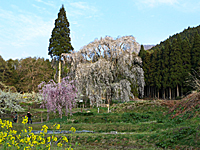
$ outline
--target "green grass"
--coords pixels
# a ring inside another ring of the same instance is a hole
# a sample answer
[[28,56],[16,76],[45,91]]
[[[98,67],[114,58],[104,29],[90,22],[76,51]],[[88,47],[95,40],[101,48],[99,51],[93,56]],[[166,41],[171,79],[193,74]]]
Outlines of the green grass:
[[[139,106],[123,111],[107,113],[107,108],[100,108],[100,113],[97,113],[97,108],[91,108],[93,109],[86,108],[81,112],[81,108],[76,108],[72,110],[74,116],[64,116],[61,120],[57,112],[56,114],[52,113],[50,115],[50,120],[46,122],[46,111],[45,109],[42,115],[45,122],[42,124],[32,124],[33,130],[41,130],[42,125],[46,124],[49,128],[50,127],[57,123],[61,124],[61,130],[68,130],[72,127],[74,127],[78,130],[87,130],[96,132],[94,133],[89,133],[73,134],[72,143],[78,142],[82,144],[74,149],[107,149],[109,146],[109,149],[146,149],[150,150],[157,149],[198,149],[200,146],[200,120],[199,113],[199,109],[187,113],[182,116],[177,117],[173,119],[170,118],[170,114],[166,115],[168,111],[168,107],[157,105],[139,105]],[[31,110],[34,116],[33,118],[33,122],[41,121],[41,109],[36,108]],[[24,126],[19,123],[13,125],[15,130],[19,131]],[[111,131],[117,131],[119,134],[111,134]],[[131,104],[135,102],[131,102],[125,105],[125,107]],[[91,111],[88,113],[86,112]]]

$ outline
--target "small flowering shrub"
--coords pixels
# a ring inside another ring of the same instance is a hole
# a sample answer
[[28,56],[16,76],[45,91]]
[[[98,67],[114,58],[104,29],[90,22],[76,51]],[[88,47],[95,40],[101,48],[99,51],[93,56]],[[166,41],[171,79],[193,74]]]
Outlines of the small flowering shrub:
[[[73,150],[73,148],[71,148],[71,140],[69,144],[66,136],[59,137],[59,138],[54,135],[55,134],[47,136],[46,134],[48,129],[49,128],[45,125],[43,125],[41,131],[39,135],[35,135],[35,134],[30,131],[32,131],[32,127],[28,127],[28,129],[26,129],[26,123],[28,122],[28,118],[26,117],[24,117],[22,122],[24,125],[24,127],[19,134],[14,130],[12,130],[12,122],[11,122],[7,120],[3,120],[3,122],[0,118],[0,127],[1,125],[0,132],[0,148],[5,150],[12,149],[18,149],[29,150],[34,149],[39,150],[50,150],[53,146],[55,147],[56,145],[57,149],[63,149],[64,146],[66,150]],[[59,130],[60,128],[60,124],[57,124],[53,125],[53,129],[55,132],[55,129]],[[76,132],[76,129],[72,127],[69,131]],[[71,135],[71,139],[72,139],[72,133]]]
[[43,98],[42,104],[41,107],[46,108],[48,113],[47,114],[47,120],[49,120],[49,113],[52,112],[56,113],[56,111],[58,111],[60,115],[60,119],[61,117],[62,119],[63,109],[65,109],[65,115],[67,116],[70,109],[70,111],[75,106],[76,100],[75,102],[75,98],[77,95],[77,90],[75,86],[75,82],[76,81],[72,80],[70,82],[69,77],[66,77],[62,79],[61,83],[56,83],[52,80],[47,83],[43,82],[42,83],[38,85],[39,91]]

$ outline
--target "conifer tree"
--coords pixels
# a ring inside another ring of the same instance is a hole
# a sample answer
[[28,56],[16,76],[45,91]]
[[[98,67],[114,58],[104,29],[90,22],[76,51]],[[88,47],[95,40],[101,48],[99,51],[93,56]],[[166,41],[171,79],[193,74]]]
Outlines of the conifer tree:
[[150,70],[150,58],[151,54],[150,56],[149,52],[147,52],[144,58],[143,63],[144,76],[145,80],[146,90],[147,96],[150,96],[150,80],[149,76]]
[[198,71],[198,70],[200,66],[200,37],[198,33],[196,32],[194,39],[194,41],[191,51],[191,61],[192,69],[196,70],[194,71]]
[[155,96],[155,90],[156,84],[155,79],[157,76],[156,72],[157,70],[157,48],[151,55],[151,61],[150,65],[151,63],[150,76],[149,74],[150,78],[150,82],[151,80],[150,85],[153,87],[152,92],[154,98]]
[[146,51],[144,50],[144,46],[142,45],[141,45],[140,51],[138,55],[139,56],[142,58],[143,61],[146,53]]
[[188,89],[187,89],[186,82],[187,79],[191,70],[191,55],[190,53],[191,49],[189,41],[187,37],[185,37],[187,38],[183,40],[181,45],[182,49],[182,55],[183,71],[183,75],[182,73],[183,77],[183,83],[182,81],[183,87],[186,87],[186,88],[185,88],[181,91],[185,93],[185,91],[186,93]]
[[162,79],[163,95],[164,100],[166,95],[165,94],[166,87],[167,89],[169,86],[169,75],[170,77],[169,68],[170,68],[169,63],[169,57],[171,49],[171,46],[169,40],[166,40],[164,47],[160,50],[162,50]]
[[55,26],[52,32],[51,38],[50,38],[49,42],[48,53],[52,58],[55,57],[59,60],[59,69],[58,82],[60,82],[61,76],[61,54],[64,53],[68,53],[73,50],[73,48],[71,44],[70,32],[68,18],[67,20],[66,13],[63,4],[58,14],[58,18],[55,21]]
[[[176,86],[177,90],[176,88],[177,93],[177,97],[179,97],[179,88],[181,85],[183,71],[181,55],[181,51],[180,46],[177,40],[175,38],[172,43],[172,46],[170,56],[170,86],[171,88],[175,88]],[[171,97],[170,98],[171,100]]]
[[177,36],[177,40],[178,44],[180,47],[181,50],[181,45],[182,41],[181,36],[179,33]]
[[161,88],[161,83],[162,77],[161,72],[162,74],[162,70],[161,65],[162,67],[161,51],[158,49],[156,49],[157,53],[155,54],[157,54],[156,59],[156,68],[154,78],[155,85],[157,90],[157,97],[159,100],[160,95],[159,97],[159,92]]

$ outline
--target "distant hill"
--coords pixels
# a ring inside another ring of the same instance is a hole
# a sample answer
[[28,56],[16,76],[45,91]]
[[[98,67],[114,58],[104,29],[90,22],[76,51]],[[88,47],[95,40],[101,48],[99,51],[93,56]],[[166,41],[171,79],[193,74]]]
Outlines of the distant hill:
[[[172,42],[176,37],[176,40],[179,34],[180,34],[182,40],[186,38],[187,37],[190,43],[191,44],[192,44],[194,40],[194,36],[197,31],[199,35],[200,33],[200,25],[196,27],[188,27],[188,28],[183,30],[182,32],[174,34],[174,35],[168,37],[170,38],[168,38],[170,43],[172,43]],[[161,48],[164,44],[167,39],[164,41],[160,42],[160,44],[158,44],[150,49],[148,50],[153,51],[157,48],[161,49]]]
[[156,45],[143,45],[145,50],[151,49],[151,48],[155,46]]

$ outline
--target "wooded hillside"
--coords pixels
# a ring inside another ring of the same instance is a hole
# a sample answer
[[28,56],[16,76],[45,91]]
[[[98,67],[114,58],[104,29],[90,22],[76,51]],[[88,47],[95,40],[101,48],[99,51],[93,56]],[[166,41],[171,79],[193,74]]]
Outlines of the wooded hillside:
[[157,45],[151,49],[145,52],[143,45],[141,45],[141,49],[139,55],[143,61],[143,68],[145,75],[145,84],[146,82],[145,91],[145,97],[169,99],[177,99],[181,97],[190,93],[194,89],[189,86],[188,82],[190,82],[190,74],[195,75],[195,72],[199,72],[200,62],[200,26],[197,27],[185,29],[183,32],[176,34]]

